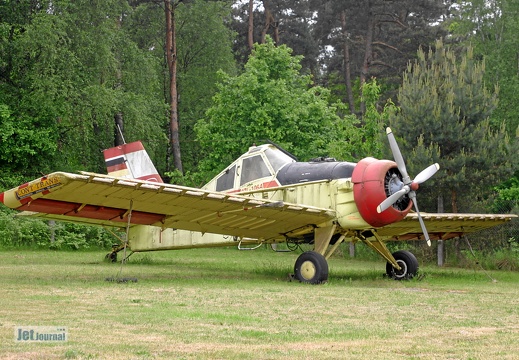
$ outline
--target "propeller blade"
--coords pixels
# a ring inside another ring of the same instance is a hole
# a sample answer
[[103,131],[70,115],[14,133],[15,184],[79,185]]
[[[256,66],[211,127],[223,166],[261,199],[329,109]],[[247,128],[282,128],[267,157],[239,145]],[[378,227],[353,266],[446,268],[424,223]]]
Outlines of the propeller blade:
[[377,213],[381,213],[390,207],[403,196],[408,192],[409,192],[409,188],[408,186],[404,186],[403,188],[394,193],[390,196],[386,198],[383,202],[381,202],[377,208]]
[[391,150],[396,163],[399,170],[402,175],[404,183],[406,184],[410,183],[410,181],[406,168],[403,158],[395,138],[389,126],[386,130]]
[[387,127],[386,130],[391,150],[399,171],[402,176],[402,180],[405,186],[390,196],[382,202],[380,204],[377,208],[377,212],[380,213],[394,204],[399,198],[406,193],[413,202],[421,228],[428,245],[431,246],[431,241],[423,220],[420,214],[417,203],[415,190],[417,190],[420,184],[426,181],[438,171],[440,167],[437,163],[434,164],[425,169],[418,174],[412,182],[409,176],[403,159],[403,158],[395,138],[392,132],[391,128]]
[[417,214],[420,225],[426,241],[429,247],[431,246],[431,241],[423,220],[420,214],[417,203],[416,199],[416,195],[414,191],[411,191],[409,195],[409,196],[412,200]]
[[426,181],[436,173],[439,169],[439,164],[436,163],[432,165],[423,170],[414,178],[413,182],[416,183],[420,184]]

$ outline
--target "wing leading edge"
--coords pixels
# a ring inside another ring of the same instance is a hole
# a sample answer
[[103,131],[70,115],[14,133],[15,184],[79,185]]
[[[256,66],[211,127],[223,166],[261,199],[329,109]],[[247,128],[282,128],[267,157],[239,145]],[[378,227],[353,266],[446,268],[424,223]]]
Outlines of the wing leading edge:
[[20,211],[35,212],[41,217],[52,219],[122,227],[127,225],[130,214],[131,224],[152,225],[164,228],[172,228],[261,239],[280,238],[286,233],[306,225],[320,226],[331,221],[336,217],[334,210],[299,205],[203,190],[174,185],[129,179],[116,178],[100,174],[86,173],[76,174],[56,172],[0,194],[0,201],[9,207]]

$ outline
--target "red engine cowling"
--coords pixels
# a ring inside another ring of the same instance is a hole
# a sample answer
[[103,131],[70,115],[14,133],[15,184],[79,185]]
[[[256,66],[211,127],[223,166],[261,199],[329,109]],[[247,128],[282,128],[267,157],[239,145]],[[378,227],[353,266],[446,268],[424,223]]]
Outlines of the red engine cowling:
[[362,218],[369,224],[374,227],[381,227],[399,221],[405,217],[412,207],[412,202],[411,200],[403,210],[399,210],[392,206],[381,213],[377,213],[377,208],[380,203],[386,199],[387,195],[385,187],[386,175],[392,169],[397,169],[397,163],[387,160],[378,160],[374,158],[364,158],[356,165],[352,175],[354,198],[357,207]]

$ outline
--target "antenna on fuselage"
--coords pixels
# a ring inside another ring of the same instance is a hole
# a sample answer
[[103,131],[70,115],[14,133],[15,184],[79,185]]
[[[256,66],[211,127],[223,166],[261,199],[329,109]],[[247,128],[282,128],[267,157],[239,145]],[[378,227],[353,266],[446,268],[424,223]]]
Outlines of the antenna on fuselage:
[[122,130],[119,124],[116,124],[117,128],[117,131],[118,129],[120,135],[124,145],[125,144],[126,144]]

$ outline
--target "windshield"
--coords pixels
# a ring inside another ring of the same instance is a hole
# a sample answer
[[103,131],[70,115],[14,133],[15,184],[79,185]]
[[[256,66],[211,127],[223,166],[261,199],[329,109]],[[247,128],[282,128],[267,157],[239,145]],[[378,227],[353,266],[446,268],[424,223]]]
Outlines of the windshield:
[[262,158],[260,154],[255,156],[243,159],[243,165],[240,184],[241,185],[254,180],[269,176],[271,176],[270,172],[267,167]]
[[268,148],[265,152],[265,154],[273,169],[276,173],[284,164],[291,163],[295,161],[289,156],[285,154],[277,149]]

